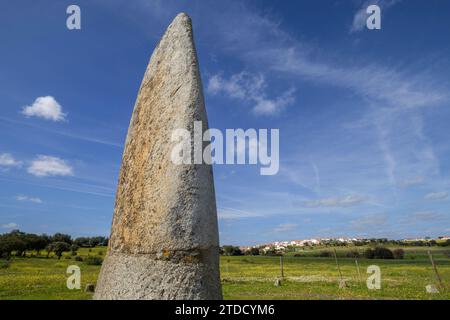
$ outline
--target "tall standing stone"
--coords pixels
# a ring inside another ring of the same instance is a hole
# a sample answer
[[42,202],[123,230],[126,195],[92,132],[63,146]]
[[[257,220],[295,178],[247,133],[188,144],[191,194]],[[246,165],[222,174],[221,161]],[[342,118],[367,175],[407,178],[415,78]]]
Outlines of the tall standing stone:
[[181,12],[172,22],[152,55],[140,88],[127,136],[118,185],[114,215],[108,253],[101,270],[94,298],[99,299],[222,299],[219,269],[219,248],[216,206],[212,167],[206,164],[192,165],[177,165],[171,162],[171,154],[174,143],[170,140],[174,129],[185,128],[193,134],[193,121],[203,121],[203,131],[208,127],[198,63],[190,18]]

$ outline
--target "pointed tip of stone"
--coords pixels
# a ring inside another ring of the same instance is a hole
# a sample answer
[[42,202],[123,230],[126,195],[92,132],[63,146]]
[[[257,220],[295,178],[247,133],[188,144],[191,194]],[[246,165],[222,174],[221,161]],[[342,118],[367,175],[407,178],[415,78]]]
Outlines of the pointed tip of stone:
[[176,19],[190,19],[190,17],[187,13],[183,12],[180,12],[180,14],[179,12],[175,18]]
[[171,24],[172,26],[176,25],[180,25],[186,24],[186,23],[190,25],[191,23],[191,19],[188,14],[184,12],[180,12],[174,19]]

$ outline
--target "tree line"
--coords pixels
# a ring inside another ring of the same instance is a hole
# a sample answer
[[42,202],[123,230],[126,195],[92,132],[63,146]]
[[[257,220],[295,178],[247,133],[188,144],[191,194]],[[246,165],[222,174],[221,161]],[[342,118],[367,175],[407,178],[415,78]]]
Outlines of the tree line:
[[53,251],[59,260],[63,252],[72,252],[73,255],[76,255],[76,251],[81,247],[108,246],[108,238],[100,236],[94,237],[79,237],[74,239],[69,235],[61,233],[56,233],[53,235],[49,235],[43,234],[39,235],[35,234],[22,232],[18,230],[14,230],[8,233],[0,235],[0,258],[9,258],[13,253],[17,256],[25,256],[27,251],[35,251],[37,255],[40,255],[41,251],[45,250],[47,254],[47,258]]

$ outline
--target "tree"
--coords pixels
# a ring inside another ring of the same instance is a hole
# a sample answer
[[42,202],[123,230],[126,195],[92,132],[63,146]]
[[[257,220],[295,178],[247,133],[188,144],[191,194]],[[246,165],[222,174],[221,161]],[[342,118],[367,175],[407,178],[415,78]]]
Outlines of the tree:
[[52,252],[56,253],[54,254],[58,257],[58,261],[61,257],[63,252],[67,252],[71,250],[71,245],[65,242],[54,242],[50,244],[49,244],[46,249],[48,253]]
[[242,252],[239,247],[232,246],[226,245],[222,247],[224,248],[223,249],[224,255],[231,256],[237,256],[242,255]]
[[10,256],[12,251],[13,251],[13,247],[11,241],[9,241],[6,237],[2,236],[0,238],[0,258],[7,258],[7,260]]
[[70,248],[71,252],[72,257],[73,256],[76,256],[77,255],[77,251],[79,248],[79,246],[75,244],[72,244]]
[[26,234],[25,238],[26,240],[25,241],[27,245],[27,250],[35,250],[38,256],[39,254],[40,256],[40,251],[44,249],[50,243],[50,239],[47,235],[43,234],[43,235],[30,234]]
[[253,248],[251,248],[245,252],[247,253],[245,254],[255,256],[260,254],[259,249],[257,248],[251,247]]
[[9,254],[13,251],[15,251],[15,255],[18,256],[23,256],[25,252],[27,249],[26,234],[18,230],[13,230],[9,234],[3,235],[6,237],[6,241],[9,242],[10,248],[11,250]]
[[89,242],[88,239],[89,238],[83,237],[79,237],[77,238],[73,241],[73,245],[74,244],[80,247],[87,247]]
[[99,237],[79,237],[74,240],[73,243],[81,247],[88,247],[103,246],[107,246],[108,244],[108,238],[101,236],[97,236]]
[[57,234],[54,234],[51,240],[51,242],[64,242],[68,244],[72,244],[72,240],[70,235],[59,233],[55,233]]

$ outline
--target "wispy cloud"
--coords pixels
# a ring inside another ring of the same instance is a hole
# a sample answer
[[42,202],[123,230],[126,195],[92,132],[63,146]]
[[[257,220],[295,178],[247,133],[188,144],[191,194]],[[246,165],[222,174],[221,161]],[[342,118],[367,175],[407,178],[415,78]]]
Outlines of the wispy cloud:
[[[295,39],[280,27],[280,23],[255,11],[251,12],[242,6],[234,12],[236,16],[219,19],[214,22],[220,31],[216,37],[223,39],[223,50],[244,62],[248,67],[252,66],[256,68],[263,65],[267,74],[278,77],[282,76],[320,85],[343,89],[354,94],[366,110],[362,116],[366,126],[360,130],[372,133],[378,141],[379,153],[383,160],[388,183],[394,188],[399,186],[398,179],[403,180],[418,174],[435,182],[439,171],[439,160],[436,156],[431,142],[427,137],[424,128],[423,114],[428,107],[443,105],[449,101],[448,84],[442,76],[437,75],[429,64],[414,63],[407,66],[371,60],[367,61],[357,58],[350,61],[343,55],[329,55],[316,45]],[[245,15],[245,22],[239,32],[230,30],[229,21],[242,20]],[[415,149],[416,153],[411,153],[411,145]]]
[[428,222],[437,220],[442,218],[442,215],[439,214],[433,211],[421,211],[413,214],[411,218],[415,221],[424,221]]
[[63,113],[61,105],[56,101],[54,97],[50,96],[46,96],[42,97],[38,97],[32,105],[24,107],[22,111],[22,114],[28,117],[37,117],[53,121],[64,121],[67,114]]
[[427,200],[444,200],[448,199],[449,195],[449,193],[445,191],[441,191],[443,192],[435,192],[427,194],[424,198]]
[[44,131],[53,134],[55,134],[66,137],[82,141],[116,147],[120,148],[124,147],[122,143],[110,141],[104,139],[93,137],[89,137],[74,133],[65,131],[60,131],[47,128],[48,127],[38,126],[33,124],[15,120],[3,117],[0,117],[0,121],[13,125],[25,126],[31,128],[41,131]]
[[355,63],[351,66],[335,66],[325,61],[315,61],[299,48],[292,47],[257,53],[253,54],[266,61],[273,61],[269,64],[274,70],[303,77],[322,83],[352,90],[363,98],[368,99],[372,102],[385,103],[392,107],[411,108],[435,105],[444,101],[448,98],[448,94],[444,89],[440,90],[441,86],[424,72],[414,72],[407,70],[399,70],[394,67],[388,67],[374,63],[362,64]]
[[87,183],[78,183],[71,181],[70,182],[64,181],[57,181],[53,180],[49,183],[44,183],[40,182],[38,183],[25,179],[20,179],[16,178],[12,179],[8,178],[0,177],[0,181],[16,182],[20,182],[20,183],[39,187],[40,188],[47,188],[55,190],[60,190],[64,191],[97,196],[103,197],[114,198],[115,190],[113,187],[108,187],[100,185],[93,184]]
[[424,184],[425,180],[425,178],[423,177],[414,177],[416,178],[405,179],[400,181],[399,184],[402,188],[407,188]]
[[19,226],[15,223],[11,222],[12,223],[9,223],[1,225],[1,228],[6,229],[13,229],[18,227]]
[[[354,91],[364,98],[400,106],[411,107],[437,104],[448,98],[446,87],[431,75],[427,75],[427,70],[409,70],[393,65],[380,64],[362,60],[345,60],[346,57],[325,54],[321,48],[306,41],[299,41],[281,27],[281,21],[239,1],[230,1],[223,6],[203,4],[201,9],[208,12],[208,15],[199,14],[195,21],[202,33],[202,40],[210,40],[221,53],[228,54],[250,66],[264,67],[265,73],[279,72]],[[159,1],[139,1],[137,6],[132,9],[134,14],[151,15],[152,21],[159,21],[165,24],[172,14],[181,8],[178,3],[169,1],[162,8]],[[212,89],[220,90],[221,84],[231,88],[223,89],[242,98],[243,91],[233,85],[249,79],[255,80],[256,88],[265,85],[265,79],[258,74],[247,74],[247,79],[242,79],[242,72],[232,76],[227,80],[220,75],[213,80]],[[400,0],[373,0],[371,4],[378,4],[386,9]],[[159,10],[148,10],[149,5]]]
[[15,159],[11,154],[7,153],[2,153],[4,154],[0,154],[0,167],[16,167],[21,165],[22,163],[22,162]]
[[267,98],[268,95],[266,91],[267,85],[264,76],[260,74],[254,74],[245,71],[233,75],[228,79],[223,78],[220,74],[213,75],[208,81],[207,92],[213,95],[222,93],[232,98],[250,102],[253,104],[252,111],[258,115],[274,115],[278,114],[286,107],[294,103],[295,99],[294,95],[295,91],[293,88],[286,91],[279,96],[274,98]]
[[350,227],[356,230],[360,230],[367,231],[374,228],[378,228],[378,229],[382,228],[382,226],[386,224],[388,220],[385,214],[371,214],[370,215],[366,215],[351,221],[350,223]]
[[24,195],[20,195],[16,196],[16,198],[17,201],[31,202],[39,204],[43,203],[43,202],[40,198],[36,197],[32,197]]
[[304,202],[304,206],[312,208],[323,207],[349,207],[358,205],[363,203],[367,201],[367,198],[362,196],[354,195],[350,195],[348,196],[338,197],[318,199],[319,200],[313,200]]
[[31,165],[27,168],[27,172],[38,177],[55,176],[73,176],[73,168],[64,160],[56,157],[43,155],[39,155],[36,159],[32,161]]
[[274,233],[284,233],[293,231],[299,226],[296,224],[287,223],[285,224],[281,224],[274,228],[271,232]]
[[261,217],[261,214],[255,213],[253,212],[226,207],[219,207],[218,210],[218,218],[222,220],[236,220],[244,218],[248,218]]

